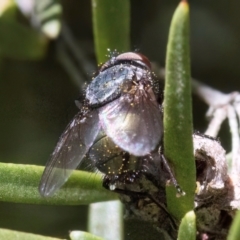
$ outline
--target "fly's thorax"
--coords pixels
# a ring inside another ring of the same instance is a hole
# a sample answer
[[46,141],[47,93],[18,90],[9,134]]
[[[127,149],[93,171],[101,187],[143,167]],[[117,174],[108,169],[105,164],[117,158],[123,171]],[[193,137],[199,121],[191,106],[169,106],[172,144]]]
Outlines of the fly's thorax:
[[115,65],[99,73],[99,75],[95,78],[93,80],[90,84],[86,90],[86,98],[91,106],[96,107],[100,107],[113,100],[119,97],[123,94],[129,89],[129,85],[133,86],[140,83],[146,85],[152,86],[153,83],[152,78],[152,73],[147,69],[136,66],[129,64],[118,64],[120,65]]

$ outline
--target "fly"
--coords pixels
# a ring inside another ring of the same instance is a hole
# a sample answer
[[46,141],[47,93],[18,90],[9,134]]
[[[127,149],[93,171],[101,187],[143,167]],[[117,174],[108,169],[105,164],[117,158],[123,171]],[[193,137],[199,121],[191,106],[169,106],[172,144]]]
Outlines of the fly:
[[86,155],[90,162],[91,166],[105,174],[108,178],[110,189],[114,189],[114,183],[130,182],[141,173],[156,174],[155,172],[159,172],[160,158],[158,151],[161,141],[163,133],[161,98],[161,94],[159,83],[155,78],[151,70],[151,65],[148,59],[140,53],[128,52],[113,57],[101,67],[98,74],[88,86],[85,93],[85,97],[80,110],[66,128],[59,140],[43,173],[39,187],[40,194],[43,196],[50,196],[66,182],[73,170],[81,165]]

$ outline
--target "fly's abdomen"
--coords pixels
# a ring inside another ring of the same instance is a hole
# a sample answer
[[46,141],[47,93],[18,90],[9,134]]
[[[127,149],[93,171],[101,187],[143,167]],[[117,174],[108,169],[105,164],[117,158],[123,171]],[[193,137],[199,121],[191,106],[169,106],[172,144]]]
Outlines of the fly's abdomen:
[[113,141],[102,132],[99,135],[99,136],[93,145],[90,149],[88,155],[91,160],[93,165],[100,171],[105,174],[114,181],[129,182],[134,181],[134,178],[139,174],[146,171],[146,158],[142,157],[138,157],[131,155],[127,152],[123,150],[113,143]]

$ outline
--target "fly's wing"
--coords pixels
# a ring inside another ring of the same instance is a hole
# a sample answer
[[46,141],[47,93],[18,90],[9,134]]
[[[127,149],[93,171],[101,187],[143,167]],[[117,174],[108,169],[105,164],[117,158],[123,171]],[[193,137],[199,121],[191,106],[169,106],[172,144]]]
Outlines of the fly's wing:
[[42,176],[41,181],[39,187],[39,191],[42,196],[50,196],[66,182],[73,170],[77,168],[93,143],[99,131],[100,127],[99,121],[98,114],[97,110],[93,110],[83,115],[81,112],[77,114],[67,127],[64,132],[61,136],[57,144],[49,162],[47,164]]
[[137,88],[137,90],[124,94],[119,98],[107,104],[99,109],[99,117],[102,127],[106,133],[114,142],[117,145],[124,150],[136,156],[143,156],[155,149],[161,138],[163,129],[162,124],[162,113],[151,88],[147,90]]

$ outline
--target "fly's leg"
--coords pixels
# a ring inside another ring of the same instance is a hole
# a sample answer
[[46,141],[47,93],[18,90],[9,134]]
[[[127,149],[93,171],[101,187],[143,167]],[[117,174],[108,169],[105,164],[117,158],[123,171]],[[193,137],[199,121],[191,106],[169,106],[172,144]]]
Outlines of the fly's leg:
[[160,153],[161,158],[164,166],[167,172],[169,173],[171,181],[176,189],[177,191],[177,197],[184,196],[185,194],[185,193],[181,188],[178,183],[176,178],[173,173],[169,164],[168,163],[167,159],[165,158],[164,154]]

